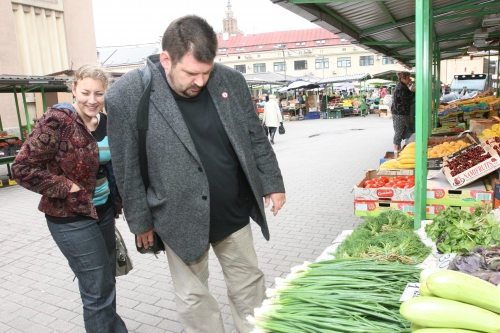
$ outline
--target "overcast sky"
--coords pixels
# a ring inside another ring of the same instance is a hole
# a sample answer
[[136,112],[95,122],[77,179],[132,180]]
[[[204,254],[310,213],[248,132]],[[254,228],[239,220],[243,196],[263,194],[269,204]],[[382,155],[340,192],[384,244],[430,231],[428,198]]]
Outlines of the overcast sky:
[[[213,27],[215,31],[222,31],[222,20],[225,16],[228,0],[93,0],[93,7],[97,46],[101,47],[112,46],[120,46],[151,43],[156,43],[170,22],[178,17],[189,14],[195,14],[205,18]],[[230,0],[234,15],[237,20],[239,29],[248,34],[277,31],[315,28],[319,27],[268,0]]]

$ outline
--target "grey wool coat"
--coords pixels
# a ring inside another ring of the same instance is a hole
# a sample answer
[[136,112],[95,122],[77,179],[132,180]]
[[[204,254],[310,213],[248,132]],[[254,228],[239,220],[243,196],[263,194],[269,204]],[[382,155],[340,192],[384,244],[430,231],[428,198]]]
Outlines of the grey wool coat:
[[[108,135],[114,170],[118,188],[123,201],[124,211],[131,232],[135,234],[147,231],[154,227],[159,235],[184,262],[191,262],[200,258],[208,247],[210,220],[210,205],[209,184],[190,134],[179,109],[165,80],[155,65],[159,62],[159,54],[148,57],[147,66],[151,68],[152,82],[149,109],[149,129],[147,135],[147,152],[150,186],[146,193],[140,174],[136,122],[136,114],[142,90],[141,76],[138,70],[128,72],[112,85],[105,96],[105,105],[108,116]],[[228,137],[242,166],[258,205],[253,207],[250,217],[260,225],[264,237],[269,241],[269,232],[264,211],[263,196],[278,192],[285,192],[284,184],[275,154],[263,132],[244,78],[240,73],[226,66],[215,63],[207,87]]]

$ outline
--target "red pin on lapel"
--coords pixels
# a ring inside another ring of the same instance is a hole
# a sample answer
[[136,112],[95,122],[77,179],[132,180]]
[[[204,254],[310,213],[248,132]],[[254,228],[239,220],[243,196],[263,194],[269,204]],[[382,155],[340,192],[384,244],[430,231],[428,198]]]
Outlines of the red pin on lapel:
[[227,97],[228,99],[228,93],[227,92],[223,92],[222,95],[222,97],[226,99]]

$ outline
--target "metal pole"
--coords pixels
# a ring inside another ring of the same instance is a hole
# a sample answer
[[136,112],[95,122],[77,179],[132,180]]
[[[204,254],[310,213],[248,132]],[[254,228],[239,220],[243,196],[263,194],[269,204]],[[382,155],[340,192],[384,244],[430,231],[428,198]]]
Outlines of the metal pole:
[[490,62],[491,50],[488,50],[488,62],[487,71],[488,85],[488,89],[491,88],[491,83],[490,66]]
[[500,95],[500,42],[499,44],[499,50],[497,56],[496,73],[497,71],[496,92],[496,97],[498,98]]
[[45,86],[41,85],[41,91],[42,101],[43,113],[45,113],[47,109],[45,96],[44,87]]
[[416,100],[416,150],[415,181],[415,204],[414,229],[420,228],[421,221],[426,219],[427,155],[428,126],[429,122],[429,113],[432,108],[431,104],[432,88],[432,41],[431,43],[433,29],[432,20],[432,2],[427,0],[416,0],[415,4],[416,22],[416,38],[415,42],[416,48],[416,77],[417,81]]
[[439,107],[441,91],[441,81],[440,73],[441,69],[441,56],[439,48],[439,43],[436,42],[434,45],[435,49],[435,54],[436,74],[437,72],[436,79],[437,86],[439,86],[440,88],[439,90],[435,89],[435,95],[433,111],[432,116],[431,123],[434,124],[434,127],[437,127],[438,123],[438,119],[437,115]]
[[18,100],[17,91],[16,87],[14,87],[14,95],[16,108],[18,120],[18,125],[19,127],[21,140],[24,141],[24,137],[22,129],[22,125],[20,113],[19,104]]
[[287,80],[286,77],[286,64],[285,53],[285,49],[282,50],[283,52],[284,68],[284,75],[285,81]]
[[[26,100],[25,89],[24,85],[22,85],[21,88],[22,95],[24,107],[27,126],[27,132],[28,134],[31,133],[31,126],[29,114]],[[22,129],[21,127],[21,131],[22,133]]]

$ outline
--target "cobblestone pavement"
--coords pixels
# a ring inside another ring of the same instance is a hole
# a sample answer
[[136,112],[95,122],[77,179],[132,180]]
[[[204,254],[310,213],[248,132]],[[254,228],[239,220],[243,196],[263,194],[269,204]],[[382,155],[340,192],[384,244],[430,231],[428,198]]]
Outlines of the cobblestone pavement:
[[[352,187],[363,178],[364,170],[377,167],[379,160],[392,145],[392,120],[373,115],[365,117],[354,117],[286,122],[286,135],[276,135],[274,148],[284,177],[287,194],[287,203],[275,218],[268,212],[271,240],[266,242],[256,224],[252,222],[255,244],[261,267],[266,275],[268,287],[273,287],[274,277],[284,277],[290,272],[290,268],[306,261],[314,261],[342,230],[353,229],[362,219],[353,215],[353,200]],[[2,253],[0,257],[0,332],[66,332],[84,332],[81,303],[77,284],[67,263],[50,236],[43,214],[37,210],[39,195],[28,191],[18,186],[0,188],[0,241]],[[118,312],[125,321],[130,332],[183,332],[176,311],[171,280],[165,255],[155,257],[131,251],[135,267],[128,275],[117,279],[117,298]],[[218,300],[223,314],[227,332],[236,332],[230,313],[223,276],[219,265],[212,252],[210,262],[210,289]],[[130,250],[134,250],[133,237],[128,230],[126,222],[120,219],[117,223]],[[6,178],[6,166],[0,166],[0,178]]]

